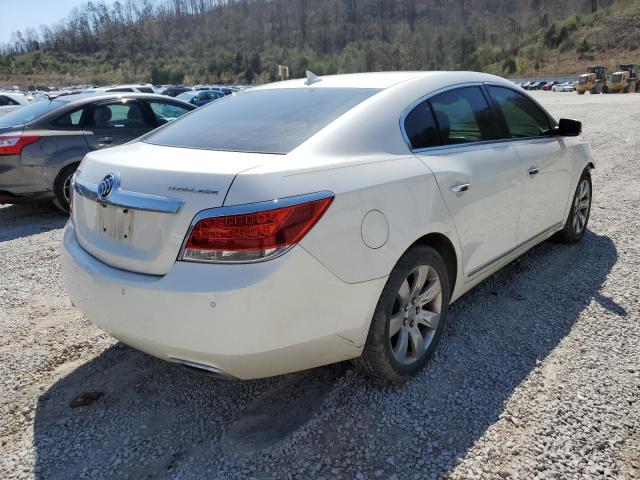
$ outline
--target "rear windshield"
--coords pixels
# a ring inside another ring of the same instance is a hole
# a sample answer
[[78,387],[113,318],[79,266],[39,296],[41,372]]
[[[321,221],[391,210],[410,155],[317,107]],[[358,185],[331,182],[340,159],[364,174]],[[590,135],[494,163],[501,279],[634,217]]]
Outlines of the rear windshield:
[[42,116],[47,113],[67,104],[69,102],[58,100],[50,101],[46,99],[41,100],[36,100],[28,106],[22,107],[5,115],[0,118],[0,127],[7,127],[24,125]]
[[379,91],[375,89],[349,88],[297,88],[288,89],[253,90],[226,97],[199,109],[148,136],[144,141],[152,144],[180,147],[245,152],[287,154],[344,113]]

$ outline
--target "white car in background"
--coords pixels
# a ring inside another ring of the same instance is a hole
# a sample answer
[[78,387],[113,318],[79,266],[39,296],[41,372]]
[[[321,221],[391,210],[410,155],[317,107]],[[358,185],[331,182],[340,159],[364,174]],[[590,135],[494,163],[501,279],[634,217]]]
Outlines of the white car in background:
[[29,99],[24,94],[11,92],[0,92],[0,117],[10,112],[30,104]]
[[152,94],[156,93],[156,92],[152,84],[128,84],[124,85],[114,85],[106,87],[96,87],[85,90],[81,93],[94,93],[98,94],[109,93],[147,93]]
[[575,87],[574,82],[566,82],[559,84],[555,85],[552,87],[552,91],[557,92],[571,92],[575,91]]
[[63,275],[68,294],[87,317],[119,340],[160,358],[221,375],[245,379],[275,375],[351,359],[371,376],[402,383],[425,366],[444,330],[449,304],[525,251],[553,235],[563,242],[579,242],[586,231],[590,209],[592,157],[588,146],[580,137],[581,123],[567,119],[557,123],[539,104],[511,82],[492,75],[467,72],[393,72],[314,77],[261,86],[214,102],[129,144],[88,154],[78,169],[73,186],[72,214],[64,232]]

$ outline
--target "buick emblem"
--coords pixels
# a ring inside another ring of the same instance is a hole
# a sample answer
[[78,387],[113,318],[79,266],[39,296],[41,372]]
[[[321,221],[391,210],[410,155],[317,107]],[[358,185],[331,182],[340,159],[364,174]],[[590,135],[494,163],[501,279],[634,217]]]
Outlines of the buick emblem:
[[116,183],[116,176],[113,174],[107,174],[98,186],[98,194],[100,198],[104,199],[110,195]]

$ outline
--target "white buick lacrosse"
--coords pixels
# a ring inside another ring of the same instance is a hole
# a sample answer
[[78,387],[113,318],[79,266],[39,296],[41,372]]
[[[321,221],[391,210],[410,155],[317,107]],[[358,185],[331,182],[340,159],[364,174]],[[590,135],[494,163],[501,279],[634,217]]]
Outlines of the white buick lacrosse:
[[491,75],[467,72],[405,72],[343,75],[301,79],[262,86],[219,100],[128,144],[87,155],[74,178],[71,216],[64,233],[63,278],[72,301],[97,325],[121,341],[157,357],[224,376],[245,379],[275,375],[350,359],[367,374],[396,383],[406,380],[426,365],[446,327],[448,305],[478,283],[549,236],[570,244],[582,240],[590,214],[592,154],[580,137],[581,123],[571,120],[555,121],[538,103],[509,81]]

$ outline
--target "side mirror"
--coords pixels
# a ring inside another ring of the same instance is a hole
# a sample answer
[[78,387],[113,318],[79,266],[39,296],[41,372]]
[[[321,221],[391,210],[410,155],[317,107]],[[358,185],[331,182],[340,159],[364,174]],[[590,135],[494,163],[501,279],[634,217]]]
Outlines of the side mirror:
[[556,130],[556,134],[563,136],[579,136],[582,131],[582,126],[581,122],[576,120],[560,118],[558,127]]

